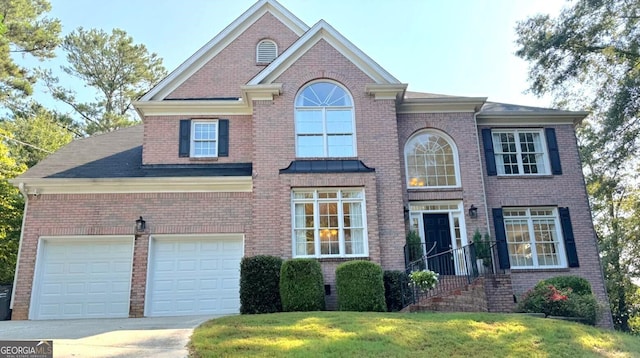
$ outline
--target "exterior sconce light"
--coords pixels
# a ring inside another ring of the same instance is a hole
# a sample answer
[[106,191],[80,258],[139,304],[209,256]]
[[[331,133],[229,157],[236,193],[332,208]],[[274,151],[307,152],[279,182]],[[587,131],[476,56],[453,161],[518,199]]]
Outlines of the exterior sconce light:
[[408,207],[406,206],[404,206],[404,219],[405,221],[409,220],[409,215],[410,211]]
[[145,231],[146,229],[146,222],[141,216],[135,221],[135,225],[136,233],[140,233]]
[[469,217],[474,219],[477,218],[478,214],[478,208],[473,204],[472,204],[468,211],[469,215]]

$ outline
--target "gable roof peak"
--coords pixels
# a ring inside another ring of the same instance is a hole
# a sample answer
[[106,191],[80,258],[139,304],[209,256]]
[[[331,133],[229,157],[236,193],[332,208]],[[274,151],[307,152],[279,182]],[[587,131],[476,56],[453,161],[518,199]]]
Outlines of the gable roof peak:
[[298,36],[301,36],[309,30],[309,26],[275,0],[259,0],[247,10],[191,56],[161,81],[153,88],[140,98],[141,102],[162,100],[207,63],[255,22],[268,12],[275,17],[291,30]]
[[388,72],[324,20],[322,19],[315,24],[302,36],[288,48],[276,59],[247,83],[249,85],[267,84],[271,83],[297,60],[322,39],[326,41],[378,84],[400,84],[400,81]]

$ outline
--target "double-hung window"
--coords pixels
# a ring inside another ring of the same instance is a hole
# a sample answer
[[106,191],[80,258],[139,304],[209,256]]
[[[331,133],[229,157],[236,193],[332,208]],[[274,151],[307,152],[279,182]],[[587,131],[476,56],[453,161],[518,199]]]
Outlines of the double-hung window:
[[297,189],[292,191],[293,231],[293,257],[360,257],[368,255],[364,190],[360,189],[351,188],[347,189]]
[[297,96],[295,103],[296,142],[296,157],[352,157],[356,156],[353,109],[353,102],[349,93],[342,87],[330,82],[314,82],[301,90]]
[[515,129],[511,130],[496,130],[492,131],[493,144],[497,171],[497,175],[539,175],[550,174],[548,162],[545,142],[542,130],[532,129]]
[[566,267],[566,257],[563,244],[562,231],[558,217],[557,208],[504,208],[503,211],[505,231],[510,263],[512,268],[543,268]]
[[182,119],[179,123],[179,136],[178,151],[179,157],[206,158],[229,157],[229,119]]
[[191,157],[216,157],[218,153],[217,149],[218,135],[218,121],[195,121],[191,121]]

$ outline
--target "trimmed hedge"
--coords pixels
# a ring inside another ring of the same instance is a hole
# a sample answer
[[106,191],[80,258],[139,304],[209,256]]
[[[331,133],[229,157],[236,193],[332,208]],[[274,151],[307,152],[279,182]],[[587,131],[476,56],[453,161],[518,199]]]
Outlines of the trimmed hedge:
[[280,294],[283,311],[289,312],[294,311],[317,311],[325,309],[325,303],[323,277],[321,267],[319,262],[313,259],[294,259],[283,262],[280,274]]
[[[405,305],[412,301],[412,291],[409,285],[409,276],[403,271],[384,271],[383,277],[385,292],[385,300],[388,313],[389,312],[393,312],[400,311]],[[404,300],[403,297],[403,292],[404,294]]]
[[336,270],[336,278],[338,309],[341,311],[375,311],[382,312],[386,311],[384,282],[383,281],[383,272],[380,266],[374,263],[367,261],[356,260],[343,263],[338,266]]
[[244,257],[241,262],[240,281],[240,300],[241,304],[240,311],[241,314],[252,314],[282,312],[282,307],[279,287],[280,277],[280,272],[283,261],[281,258],[272,256],[259,255],[251,257]]
[[579,295],[592,294],[591,284],[585,278],[577,276],[567,275],[569,276],[558,276],[550,278],[541,281],[536,285],[552,285],[558,289],[563,290],[569,288],[571,288],[574,293]]

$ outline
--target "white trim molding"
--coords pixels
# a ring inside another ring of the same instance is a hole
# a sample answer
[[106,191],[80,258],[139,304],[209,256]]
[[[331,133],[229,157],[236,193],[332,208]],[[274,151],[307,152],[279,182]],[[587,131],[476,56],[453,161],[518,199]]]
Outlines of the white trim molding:
[[474,113],[479,111],[486,101],[488,97],[446,97],[442,98],[411,98],[405,99],[398,105],[397,114],[422,113],[462,112],[469,112]]
[[276,79],[317,43],[321,40],[325,40],[328,43],[344,56],[368,76],[377,84],[400,84],[400,82],[326,22],[321,20],[295,42],[268,66],[247,83],[250,85],[265,84],[271,83]]
[[198,192],[251,192],[253,187],[253,181],[251,176],[239,176],[235,177],[173,177],[151,178],[23,178],[9,180],[14,185],[22,185],[26,194],[36,196],[50,194],[92,194],[125,193],[175,193]]
[[175,115],[188,116],[209,115],[213,116],[236,115],[253,115],[253,101],[258,100],[271,100],[282,93],[282,84],[278,83],[263,85],[249,85],[241,86],[242,93],[242,97],[235,100],[175,100],[153,101],[137,101],[132,103],[140,117],[144,120],[146,116],[152,116]]
[[141,98],[141,102],[162,100],[176,89],[189,78],[230,44],[266,13],[270,13],[290,29],[299,37],[309,30],[308,26],[293,14],[281,5],[276,0],[260,0],[245,12],[184,62]]
[[365,86],[365,92],[370,95],[374,97],[375,100],[401,100],[404,96],[406,90],[409,84],[393,84],[369,84]]

